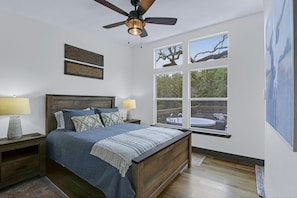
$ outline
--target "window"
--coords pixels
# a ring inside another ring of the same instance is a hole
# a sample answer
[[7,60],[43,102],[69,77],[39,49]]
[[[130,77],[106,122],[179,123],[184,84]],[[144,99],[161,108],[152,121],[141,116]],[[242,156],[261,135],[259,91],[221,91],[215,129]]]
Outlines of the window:
[[[181,44],[155,49],[154,53],[155,57],[155,68],[154,72],[155,86],[155,114],[154,122],[158,124],[166,125],[179,128],[191,128],[191,130],[214,133],[224,133],[227,129],[227,85],[228,69],[227,65],[218,65],[216,59],[224,59],[228,58],[228,35],[225,33],[206,38],[193,40],[189,42],[186,54],[189,54],[188,63],[183,62],[183,56],[184,52]],[[171,67],[180,65],[183,67]],[[207,64],[203,63],[208,60]]]
[[178,45],[173,46],[157,49],[155,51],[155,68],[161,68],[173,66],[180,65],[183,63],[183,52],[182,45],[180,44]]
[[190,50],[189,57],[189,63],[193,63],[212,60],[216,59],[227,58],[228,56],[228,35],[226,34],[222,34],[224,35],[219,35],[207,38],[195,40],[190,42],[189,45],[189,52]]
[[225,131],[227,126],[227,70],[226,66],[221,68],[220,68],[190,71],[190,75],[191,85],[190,84],[191,104],[191,117],[190,121],[191,127],[195,127],[199,128],[221,130]]
[[[182,113],[182,81],[183,77],[181,72],[177,72],[173,73],[157,74],[155,77],[156,84],[157,116],[157,123],[165,124],[169,124],[171,121],[169,118],[173,116],[174,113],[179,114],[177,113]],[[181,122],[179,123],[175,122],[174,124],[180,125],[181,127]]]

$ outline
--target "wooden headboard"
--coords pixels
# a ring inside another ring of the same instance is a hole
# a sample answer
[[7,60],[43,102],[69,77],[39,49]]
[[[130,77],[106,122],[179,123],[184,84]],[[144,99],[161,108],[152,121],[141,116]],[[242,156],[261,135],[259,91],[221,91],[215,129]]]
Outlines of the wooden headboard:
[[57,128],[56,121],[54,114],[56,112],[64,108],[67,109],[82,109],[90,107],[112,108],[115,106],[115,97],[113,96],[91,96],[69,95],[56,95],[46,94],[46,134],[47,134],[51,131]]

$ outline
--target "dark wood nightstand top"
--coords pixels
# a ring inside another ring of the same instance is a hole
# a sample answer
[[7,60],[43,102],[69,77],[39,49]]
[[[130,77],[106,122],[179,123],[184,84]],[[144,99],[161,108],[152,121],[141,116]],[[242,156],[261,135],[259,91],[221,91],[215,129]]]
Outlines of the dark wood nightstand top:
[[130,119],[129,120],[125,120],[123,121],[127,123],[131,123],[140,124],[141,122],[141,120],[137,119]]
[[45,138],[45,135],[38,133],[30,133],[32,134],[27,134],[22,136],[21,138],[17,139],[8,140],[7,138],[1,138],[0,141],[0,146],[3,145],[14,143],[30,140],[42,138]]

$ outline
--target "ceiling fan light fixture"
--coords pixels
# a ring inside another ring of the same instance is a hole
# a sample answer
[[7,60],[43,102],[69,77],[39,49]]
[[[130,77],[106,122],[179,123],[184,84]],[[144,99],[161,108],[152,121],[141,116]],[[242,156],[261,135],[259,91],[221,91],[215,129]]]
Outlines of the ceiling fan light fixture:
[[128,33],[135,36],[138,36],[142,34],[142,29],[144,28],[145,24],[145,22],[138,19],[130,19],[126,21],[126,25],[128,28]]
[[148,34],[145,28],[146,23],[154,24],[169,25],[175,25],[177,20],[177,18],[162,17],[155,17],[143,18],[144,13],[145,14],[155,1],[156,0],[131,0],[131,4],[135,8],[128,13],[115,5],[111,3],[107,0],[94,0],[98,3],[114,11],[127,17],[128,19],[118,22],[103,26],[103,28],[109,29],[112,28],[120,26],[124,24],[128,27],[128,33],[132,35],[139,36],[142,38],[148,36]]

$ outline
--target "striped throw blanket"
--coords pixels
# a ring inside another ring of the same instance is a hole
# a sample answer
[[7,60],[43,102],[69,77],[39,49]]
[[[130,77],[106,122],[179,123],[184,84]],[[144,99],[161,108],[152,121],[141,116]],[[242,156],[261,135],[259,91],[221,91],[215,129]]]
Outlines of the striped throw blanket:
[[91,154],[105,161],[118,169],[122,177],[125,177],[127,171],[130,165],[132,165],[132,160],[140,155],[145,152],[183,133],[181,131],[172,129],[156,127],[148,127],[150,128],[141,129],[124,133],[119,135],[113,136],[97,142],[94,144],[90,153]]

